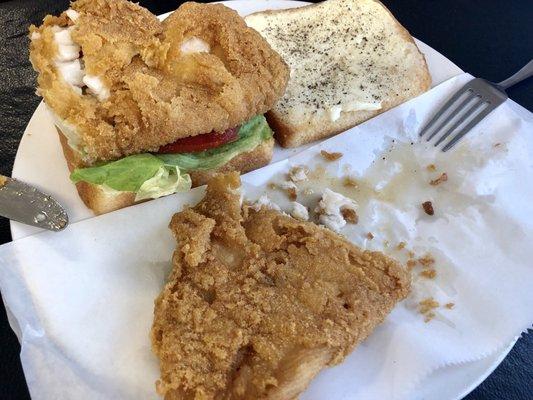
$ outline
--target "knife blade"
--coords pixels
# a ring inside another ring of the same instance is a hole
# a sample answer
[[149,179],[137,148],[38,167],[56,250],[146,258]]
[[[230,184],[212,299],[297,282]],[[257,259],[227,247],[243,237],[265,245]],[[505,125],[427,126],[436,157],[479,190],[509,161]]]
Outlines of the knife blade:
[[20,181],[0,175],[0,215],[15,221],[53,231],[59,231],[65,228],[68,224],[68,215],[61,205],[54,199],[50,196],[40,191],[36,188]]

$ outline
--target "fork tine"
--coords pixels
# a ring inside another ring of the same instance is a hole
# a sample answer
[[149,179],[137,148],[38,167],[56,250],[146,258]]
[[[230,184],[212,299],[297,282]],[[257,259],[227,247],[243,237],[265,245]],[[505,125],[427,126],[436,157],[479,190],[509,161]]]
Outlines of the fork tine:
[[430,129],[451,105],[457,101],[465,92],[471,90],[465,86],[457,92],[445,103],[433,117],[420,132],[419,135],[421,137]]
[[471,92],[467,96],[464,101],[463,101],[457,106],[453,110],[452,111],[450,107],[450,113],[438,126],[434,128],[433,133],[425,140],[429,141],[444,127],[457,115],[457,113],[464,109],[464,108],[470,101],[476,97],[474,93],[470,90],[467,90],[467,92]]
[[495,109],[489,105],[482,111],[471,121],[459,132],[443,147],[442,151],[445,152],[450,149],[463,137],[475,126],[483,119]]
[[485,103],[479,96],[478,100],[473,103],[463,114],[450,128],[446,130],[443,134],[437,141],[435,144],[435,147],[442,143],[446,139],[448,138],[451,133],[452,133],[466,120],[475,112]]

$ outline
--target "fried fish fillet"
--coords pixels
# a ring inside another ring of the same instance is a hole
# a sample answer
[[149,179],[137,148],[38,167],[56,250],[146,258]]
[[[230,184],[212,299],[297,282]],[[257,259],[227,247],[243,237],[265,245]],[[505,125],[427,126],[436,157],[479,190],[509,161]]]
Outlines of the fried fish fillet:
[[209,182],[205,198],[198,205],[173,215],[170,227],[177,240],[177,247],[173,256],[173,270],[164,289],[156,301],[152,334],[153,349],[160,359],[161,379],[157,383],[157,391],[167,399],[268,399],[287,400],[296,399],[318,372],[326,366],[337,364],[381,322],[399,300],[408,294],[410,283],[409,273],[393,260],[378,252],[362,251],[334,232],[311,223],[301,222],[279,212],[263,208],[259,212],[240,204],[238,173],[218,176]]
[[222,5],[185,3],[162,22],[147,10],[136,4],[123,0],[79,0],[71,3],[71,8],[58,17],[47,16],[40,27],[30,26],[30,59],[38,75],[38,89],[72,147],[77,151],[85,164],[116,159],[127,155],[158,150],[162,146],[181,138],[232,128],[259,114],[265,113],[284,92],[289,74],[288,67],[281,58],[255,30],[247,27],[243,19],[234,11]]

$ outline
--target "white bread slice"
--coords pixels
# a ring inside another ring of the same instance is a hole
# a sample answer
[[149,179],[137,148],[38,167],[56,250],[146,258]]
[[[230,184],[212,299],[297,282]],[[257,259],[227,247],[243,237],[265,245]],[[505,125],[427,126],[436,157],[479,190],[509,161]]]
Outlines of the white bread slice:
[[[273,138],[263,142],[254,149],[248,152],[240,154],[225,164],[218,168],[210,170],[190,172],[193,187],[204,185],[213,176],[218,173],[236,171],[243,173],[256,169],[268,164],[272,158],[274,142]],[[103,188],[101,185],[97,185],[82,181],[76,184],[79,196],[88,208],[98,215],[106,213],[135,204],[135,193],[131,192],[112,192]],[[64,155],[70,172],[77,168],[84,166],[78,152],[75,151],[68,145],[66,137],[60,129],[56,127],[58,132]]]
[[284,59],[292,70],[286,93],[266,116],[275,133],[276,138],[283,147],[295,147],[342,132],[422,93],[430,87],[431,80],[425,59],[416,46],[410,34],[378,0],[329,0],[322,3],[285,10],[274,10],[251,14],[245,18],[248,25],[257,30]]

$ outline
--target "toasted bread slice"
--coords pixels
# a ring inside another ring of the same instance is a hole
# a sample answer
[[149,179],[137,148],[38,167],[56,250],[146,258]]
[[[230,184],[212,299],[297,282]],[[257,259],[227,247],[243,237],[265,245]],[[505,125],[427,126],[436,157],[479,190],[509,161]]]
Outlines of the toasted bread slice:
[[208,183],[206,196],[199,204],[174,215],[169,226],[178,242],[173,257],[173,270],[155,305],[152,339],[153,349],[160,359],[161,378],[157,385],[158,392],[167,400],[203,399],[208,400],[295,400],[318,372],[326,366],[337,364],[381,323],[397,302],[409,294],[410,273],[395,261],[381,253],[361,250],[333,231],[308,222],[300,222],[280,212],[263,208],[258,211],[241,203],[238,173],[217,176]]
[[346,130],[426,91],[430,86],[431,80],[425,59],[418,49],[409,33],[378,0],[329,0],[322,3],[292,9],[261,12],[249,15],[245,19],[249,26],[259,31],[275,50],[281,55],[291,68],[289,83],[285,94],[267,115],[269,123],[275,131],[278,142],[285,147],[293,147],[331,136]]
[[[273,138],[265,141],[251,151],[240,154],[232,159],[227,163],[216,169],[210,170],[190,172],[193,187],[204,185],[213,176],[219,172],[224,172],[237,171],[244,173],[261,167],[268,164],[272,158],[274,142]],[[101,186],[82,181],[75,184],[80,197],[86,205],[98,215],[106,213],[135,204],[135,193],[131,192],[119,192],[107,190]],[[74,169],[85,166],[78,153],[73,150],[68,144],[66,136],[57,128],[64,155],[66,159],[68,167],[71,173]]]

